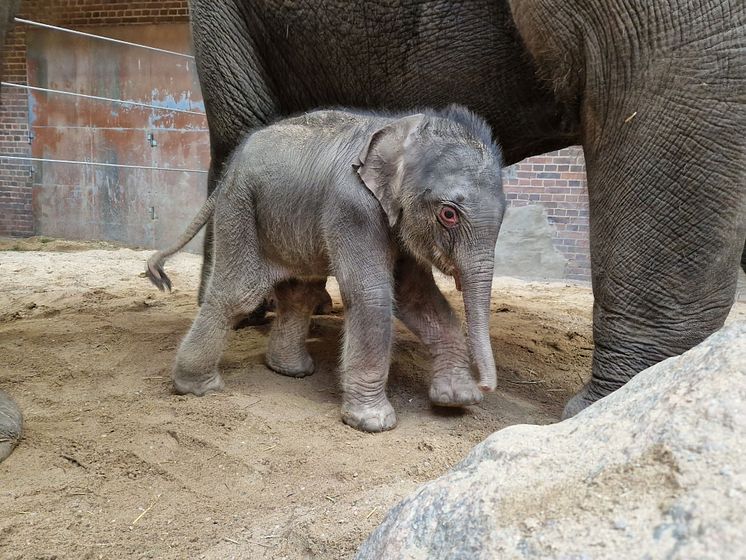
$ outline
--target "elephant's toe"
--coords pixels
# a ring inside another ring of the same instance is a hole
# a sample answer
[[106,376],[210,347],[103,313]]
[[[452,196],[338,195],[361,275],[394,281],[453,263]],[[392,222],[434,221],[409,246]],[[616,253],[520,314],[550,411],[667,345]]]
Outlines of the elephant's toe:
[[288,359],[268,354],[265,358],[266,365],[275,372],[286,376],[300,378],[308,376],[314,373],[315,369],[315,365],[313,359],[307,354],[298,357],[294,359]]
[[342,409],[342,419],[344,423],[356,429],[366,432],[380,432],[392,429],[396,426],[397,420],[395,412],[389,401],[376,405],[344,405]]
[[459,407],[477,404],[483,400],[483,393],[472,378],[469,372],[467,371],[456,375],[444,375],[436,376],[433,380],[429,392],[429,397],[433,405],[449,407]]
[[195,377],[180,375],[177,369],[173,376],[173,384],[174,392],[179,395],[192,394],[199,396],[203,396],[209,392],[218,391],[224,389],[224,383],[220,374],[216,371],[211,375],[197,379]]
[[592,385],[592,383],[590,383],[585,386],[574,396],[567,402],[562,414],[562,420],[570,418],[576,415],[603,396],[599,395]]

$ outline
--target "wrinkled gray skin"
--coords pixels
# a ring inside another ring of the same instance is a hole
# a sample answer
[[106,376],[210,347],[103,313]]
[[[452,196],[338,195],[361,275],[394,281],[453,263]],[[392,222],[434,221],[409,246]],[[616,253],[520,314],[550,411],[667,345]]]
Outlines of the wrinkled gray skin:
[[[208,114],[212,157],[209,189],[213,188],[228,156],[245,132],[279,115],[331,105],[395,109],[460,103],[484,116],[494,130],[508,165],[529,156],[581,142],[585,152],[590,203],[590,247],[595,301],[593,327],[595,345],[590,383],[566,405],[564,416],[570,416],[619,387],[638,372],[666,358],[684,352],[721,327],[734,299],[738,265],[746,237],[746,104],[742,103],[746,77],[746,3],[741,0],[427,0],[334,0],[299,3],[278,0],[190,0],[197,67]],[[210,235],[206,236],[205,271],[210,271]]]
[[[392,310],[427,345],[433,357],[434,374],[429,394],[434,404],[458,406],[480,402],[483,390],[494,390],[497,381],[489,334],[489,309],[495,245],[505,206],[501,185],[501,156],[484,121],[462,108],[452,107],[440,112],[425,111],[414,115],[385,116],[343,111],[319,111],[278,122],[251,134],[233,156],[218,191],[213,193],[176,246],[149,259],[148,275],[159,288],[171,285],[161,266],[166,257],[182,248],[214,213],[215,262],[198,316],[179,349],[172,376],[176,392],[200,395],[224,387],[217,367],[230,327],[243,315],[253,310],[274,287],[278,316],[272,327],[266,361],[269,368],[286,375],[300,377],[313,373],[314,364],[305,347],[311,313],[323,290],[327,274],[337,278],[345,307],[345,332],[341,366],[343,395],[342,420],[362,431],[376,432],[393,428],[397,417],[385,394],[392,344]],[[430,269],[433,265],[462,284],[468,331],[467,345],[456,317],[435,283]],[[471,377],[469,353],[480,375],[479,387]],[[455,224],[443,219],[444,211],[457,218]]]
[[[0,389],[0,463],[10,454],[22,435],[23,422],[21,412],[14,400],[6,393]],[[20,5],[20,0],[3,0],[0,4],[0,81],[3,77],[3,48],[6,36],[11,27],[13,18],[17,12]]]

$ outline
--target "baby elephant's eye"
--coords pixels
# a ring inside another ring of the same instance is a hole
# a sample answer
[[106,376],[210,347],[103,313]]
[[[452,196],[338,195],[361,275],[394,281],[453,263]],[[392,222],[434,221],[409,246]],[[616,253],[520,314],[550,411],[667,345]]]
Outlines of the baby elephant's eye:
[[459,222],[459,216],[457,210],[451,206],[447,205],[443,205],[439,211],[438,218],[440,222],[444,227],[448,228],[452,228],[457,226]]

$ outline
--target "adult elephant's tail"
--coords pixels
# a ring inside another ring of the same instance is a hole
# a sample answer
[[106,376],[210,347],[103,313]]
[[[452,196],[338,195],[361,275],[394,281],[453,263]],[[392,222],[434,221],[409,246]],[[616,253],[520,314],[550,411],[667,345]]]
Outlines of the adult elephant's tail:
[[12,398],[6,393],[0,390],[0,462],[8,457],[22,436],[23,420],[21,412],[18,406]]

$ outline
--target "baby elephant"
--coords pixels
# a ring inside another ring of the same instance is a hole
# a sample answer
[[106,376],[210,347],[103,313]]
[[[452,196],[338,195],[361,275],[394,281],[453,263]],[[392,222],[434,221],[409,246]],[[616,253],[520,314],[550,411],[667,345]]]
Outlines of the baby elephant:
[[[432,356],[434,372],[430,392],[432,403],[457,407],[481,402],[482,392],[496,388],[496,370],[489,337],[490,298],[495,245],[505,207],[501,183],[501,155],[485,122],[464,108],[453,106],[443,110],[395,116],[328,109],[286,119],[251,133],[236,150],[217,189],[211,195],[174,248],[151,256],[146,269],[152,282],[161,289],[172,286],[161,265],[165,259],[182,248],[214,214],[214,266],[200,311],[179,349],[172,376],[176,392],[200,395],[224,387],[217,366],[233,322],[254,310],[274,288],[278,314],[271,330],[266,364],[281,374],[300,377],[313,373],[314,364],[305,347],[311,312],[320,298],[328,274],[337,278],[345,309],[345,329],[341,368],[343,396],[342,420],[362,431],[376,432],[394,428],[396,417],[385,390],[392,351],[392,312],[426,344]],[[432,266],[453,277],[463,294],[468,330],[468,348],[459,321],[433,280]],[[471,377],[469,351],[479,373],[479,386]]]

